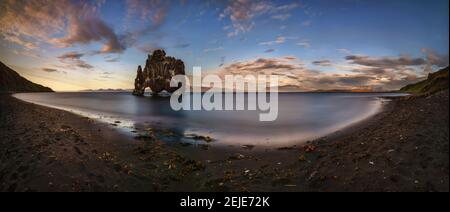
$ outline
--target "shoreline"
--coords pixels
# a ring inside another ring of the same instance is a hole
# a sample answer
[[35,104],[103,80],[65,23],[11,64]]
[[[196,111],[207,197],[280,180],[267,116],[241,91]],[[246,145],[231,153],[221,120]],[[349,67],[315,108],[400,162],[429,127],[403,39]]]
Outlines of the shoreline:
[[[116,129],[121,133],[126,135],[131,138],[138,137],[145,137],[148,133],[148,129],[152,129],[160,134],[164,137],[177,137],[162,140],[177,140],[187,145],[191,144],[206,145],[215,148],[231,149],[244,146],[250,147],[254,150],[264,151],[272,149],[285,148],[289,146],[301,146],[306,144],[311,141],[330,136],[337,132],[344,131],[353,126],[363,123],[384,110],[385,105],[385,99],[391,98],[389,96],[371,97],[362,97],[378,102],[364,115],[358,116],[352,119],[343,122],[338,125],[325,129],[314,135],[301,138],[301,136],[297,138],[292,137],[288,140],[272,136],[275,140],[269,138],[264,136],[257,137],[251,136],[252,141],[248,142],[233,142],[237,140],[241,141],[246,140],[244,137],[236,138],[225,141],[220,140],[225,137],[223,132],[214,132],[206,128],[202,129],[188,130],[180,133],[176,126],[170,126],[171,124],[162,127],[157,125],[164,120],[153,120],[149,122],[141,123],[139,127],[129,118],[117,117],[113,114],[97,114],[93,112],[88,112],[68,106],[56,106],[38,101],[34,102],[28,98],[23,99],[13,93],[13,97],[21,101],[46,107],[64,111],[86,118],[92,119],[99,122],[107,124]],[[164,136],[164,134],[169,134],[173,136]],[[264,140],[266,142],[256,142]],[[389,95],[389,92],[384,94]]]
[[[432,165],[431,170],[436,173],[432,176],[424,174],[414,178],[417,173],[411,173],[403,168],[394,169],[384,162],[379,165],[379,160],[367,160],[374,156],[379,157],[392,158],[390,148],[381,152],[376,148],[377,144],[369,141],[379,136],[373,132],[375,126],[387,123],[391,115],[397,112],[404,98],[398,98],[384,105],[385,109],[374,116],[353,126],[301,146],[296,146],[258,151],[255,147],[236,147],[225,150],[204,146],[196,146],[161,142],[156,136],[134,140],[122,135],[109,125],[94,121],[66,111],[52,109],[15,99],[7,94],[0,94],[2,101],[0,108],[6,113],[0,113],[2,124],[0,129],[5,136],[0,143],[2,153],[0,175],[1,182],[0,191],[448,191],[448,129],[438,136],[439,144],[447,147],[447,152],[432,152],[438,154],[439,166]],[[417,172],[417,167],[424,166],[425,161],[403,165]],[[448,90],[443,98],[447,98],[446,112],[442,111],[447,121],[441,124],[448,127]],[[401,157],[416,154],[409,149]],[[378,181],[377,172],[383,173],[382,183]],[[345,168],[339,169],[337,164],[345,164]],[[397,144],[410,148],[410,144]],[[354,166],[356,161],[359,167],[347,168]],[[18,167],[13,164],[27,164]],[[36,123],[39,118],[45,121]],[[429,129],[434,126],[422,126]],[[33,132],[23,133],[29,129]],[[367,141],[363,146],[361,140]],[[422,180],[420,178],[437,178]],[[446,137],[447,143],[442,143]],[[399,158],[403,163],[405,158]]]
[[[376,113],[360,121],[351,124],[340,130],[334,132],[327,135],[314,140],[308,142],[309,144],[323,140],[336,140],[342,138],[342,137],[350,135],[364,129],[365,128],[375,124],[381,121],[381,118],[386,116],[387,114],[393,110],[395,102],[391,102],[402,98],[404,97],[379,97],[382,105]],[[386,100],[391,100],[389,101],[384,101]]]

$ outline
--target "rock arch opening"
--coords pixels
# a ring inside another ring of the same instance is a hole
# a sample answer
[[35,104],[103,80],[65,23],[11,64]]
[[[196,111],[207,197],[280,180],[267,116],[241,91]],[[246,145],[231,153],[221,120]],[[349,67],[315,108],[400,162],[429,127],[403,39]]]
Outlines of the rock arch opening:
[[135,88],[132,95],[140,96],[144,96],[146,88],[150,88],[151,92],[154,94],[158,94],[164,91],[171,93],[177,90],[178,88],[170,87],[170,82],[172,78],[177,75],[185,75],[185,66],[183,61],[175,58],[167,56],[164,50],[155,50],[152,55],[149,55],[143,70],[141,66],[138,66],[137,75],[135,81]]

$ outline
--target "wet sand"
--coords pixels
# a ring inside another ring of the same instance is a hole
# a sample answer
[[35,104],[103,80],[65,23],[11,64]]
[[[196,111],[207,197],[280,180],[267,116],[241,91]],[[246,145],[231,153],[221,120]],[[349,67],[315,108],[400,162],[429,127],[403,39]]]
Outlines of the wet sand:
[[263,149],[250,146],[236,146],[225,148],[214,148],[207,145],[189,145],[176,142],[169,143],[161,141],[163,137],[172,136],[169,130],[149,129],[146,134],[132,139],[119,133],[115,127],[67,112],[20,101],[7,94],[0,94],[0,191],[220,191],[449,191],[449,149],[448,90],[428,97],[395,98],[386,105],[383,112],[368,120],[324,138],[303,145],[274,149]]

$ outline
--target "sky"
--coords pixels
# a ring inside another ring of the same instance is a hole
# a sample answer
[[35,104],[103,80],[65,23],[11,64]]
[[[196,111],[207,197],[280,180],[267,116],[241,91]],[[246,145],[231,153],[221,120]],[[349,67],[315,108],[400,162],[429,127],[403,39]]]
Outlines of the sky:
[[137,65],[144,65],[148,54],[157,49],[164,49],[168,55],[173,56],[185,62],[187,74],[191,74],[194,66],[201,66],[204,73],[253,75],[257,74],[280,75],[280,86],[301,91],[336,89],[355,89],[392,90],[422,79],[429,73],[449,65],[449,0],[246,0],[123,0],[1,0],[0,5],[0,60],[30,80],[50,87],[57,91],[72,91],[103,88],[124,89],[133,88]]

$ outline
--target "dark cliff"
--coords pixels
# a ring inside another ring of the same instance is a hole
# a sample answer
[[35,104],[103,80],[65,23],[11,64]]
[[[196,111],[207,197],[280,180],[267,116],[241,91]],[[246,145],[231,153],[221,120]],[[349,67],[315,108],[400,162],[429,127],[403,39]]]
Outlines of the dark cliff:
[[400,91],[405,92],[417,94],[431,94],[439,91],[444,90],[449,88],[449,67],[448,67],[434,73],[429,74],[428,78],[425,80],[414,84],[408,85],[400,89]]
[[0,92],[52,92],[54,91],[50,88],[40,85],[32,82],[19,75],[19,74],[1,62],[0,63]]

